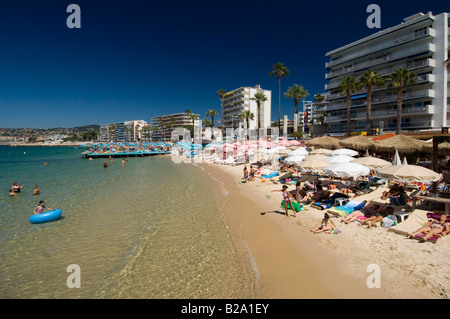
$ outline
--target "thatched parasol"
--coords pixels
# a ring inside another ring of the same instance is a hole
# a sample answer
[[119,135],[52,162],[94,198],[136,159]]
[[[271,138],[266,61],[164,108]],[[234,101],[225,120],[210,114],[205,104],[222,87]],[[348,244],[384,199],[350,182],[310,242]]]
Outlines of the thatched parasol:
[[322,148],[335,149],[340,148],[340,146],[339,139],[332,137],[327,136],[323,136],[321,137],[317,137],[312,139],[305,142],[307,146],[314,147]]
[[340,141],[340,146],[360,151],[365,151],[371,148],[375,143],[369,138],[362,135],[357,135],[359,136],[355,136],[344,139]]
[[411,137],[400,134],[380,141],[375,142],[374,147],[377,152],[390,152],[394,153],[397,149],[399,153],[408,154],[413,153],[419,151],[423,151],[425,148],[425,142]]

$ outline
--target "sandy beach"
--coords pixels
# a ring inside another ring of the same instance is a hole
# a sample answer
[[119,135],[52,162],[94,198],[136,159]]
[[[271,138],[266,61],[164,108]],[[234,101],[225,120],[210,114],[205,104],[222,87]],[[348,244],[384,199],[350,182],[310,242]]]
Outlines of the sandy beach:
[[[341,223],[338,217],[331,218],[341,231],[339,234],[314,234],[309,231],[320,224],[325,211],[312,208],[308,205],[308,210],[298,212],[296,219],[292,214],[288,219],[280,205],[282,198],[281,193],[273,192],[271,198],[266,198],[266,194],[275,189],[281,189],[282,184],[275,184],[268,180],[264,183],[259,179],[241,184],[243,165],[234,166],[209,163],[202,163],[202,167],[217,179],[223,182],[228,192],[228,198],[224,213],[226,221],[237,247],[244,247],[249,259],[254,263],[255,273],[255,289],[257,298],[363,298],[368,299],[382,298],[409,299],[413,298],[430,299],[448,298],[450,290],[449,269],[450,252],[448,235],[435,243],[428,242],[422,243],[379,226],[369,228],[359,226],[355,223],[347,224]],[[369,288],[367,283],[373,273],[372,264],[377,266],[380,276],[379,287]],[[358,197],[359,200],[379,198],[380,189],[375,192]],[[292,184],[288,190],[295,189]]]

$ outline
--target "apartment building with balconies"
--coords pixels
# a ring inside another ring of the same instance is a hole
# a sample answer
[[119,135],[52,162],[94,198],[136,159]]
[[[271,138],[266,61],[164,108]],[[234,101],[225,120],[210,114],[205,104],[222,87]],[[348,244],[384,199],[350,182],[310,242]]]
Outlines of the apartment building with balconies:
[[[376,70],[382,77],[387,77],[399,68],[405,68],[416,75],[416,84],[403,88],[402,122],[401,126],[402,130],[422,130],[437,129],[450,126],[449,91],[449,72],[443,65],[448,56],[449,36],[449,13],[442,13],[435,16],[430,11],[426,14],[420,13],[404,19],[402,23],[329,52],[325,55],[330,59],[326,64],[326,72],[325,78],[328,82],[325,87],[328,93],[326,110],[328,114],[327,119],[329,133],[341,133],[347,131],[347,114],[346,97],[342,96],[339,85],[343,78],[349,75],[359,79],[365,71]],[[371,127],[376,128],[382,127],[386,130],[395,130],[397,118],[396,90],[386,84],[383,88],[374,87],[372,98]],[[364,89],[351,95],[351,131],[365,131],[367,103],[367,91]]]
[[[192,119],[190,114],[184,113],[176,113],[174,114],[164,115],[153,117],[151,121],[152,126],[160,128],[158,130],[154,129],[151,139],[153,140],[164,141],[168,141],[172,140],[172,133],[175,128],[185,126],[192,125]],[[197,118],[194,122],[194,126],[200,126],[199,118],[199,114],[194,114]]]
[[258,85],[251,87],[241,87],[226,93],[222,101],[223,128],[228,128],[246,128],[247,126],[244,119],[241,118],[242,112],[248,110],[253,113],[254,119],[249,121],[249,129],[256,129],[258,124],[258,109],[256,101],[252,100],[257,92],[262,91],[268,100],[262,103],[260,109],[260,122],[261,128],[269,128],[271,123],[271,90],[264,90]]

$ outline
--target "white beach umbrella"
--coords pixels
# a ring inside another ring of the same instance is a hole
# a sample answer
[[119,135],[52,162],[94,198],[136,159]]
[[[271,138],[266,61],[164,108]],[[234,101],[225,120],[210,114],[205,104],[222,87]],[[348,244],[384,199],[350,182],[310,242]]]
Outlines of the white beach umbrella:
[[339,156],[337,155],[346,156],[354,156],[358,155],[358,152],[350,149],[345,149],[345,148],[343,149],[338,149],[333,151],[328,154],[330,156]]
[[392,166],[392,163],[376,157],[367,156],[365,157],[357,158],[352,160],[351,162],[361,164],[373,169],[382,168],[390,166]]
[[370,168],[364,165],[350,162],[346,162],[342,163],[333,164],[325,168],[324,171],[325,173],[336,177],[347,178],[355,178],[361,176],[370,175]]
[[295,156],[290,156],[283,160],[286,162],[290,164],[297,164],[303,161],[305,157],[306,156],[297,155],[293,155]]
[[354,158],[350,156],[340,155],[335,155],[337,156],[332,156],[324,160],[326,161],[333,164],[340,163],[344,163],[349,162],[353,160],[354,160]]
[[417,165],[395,165],[388,167],[379,169],[376,171],[376,175],[383,178],[395,180],[403,183],[418,182],[422,182],[426,183],[439,181],[441,179],[442,175],[424,167]]
[[401,160],[399,155],[398,150],[396,150],[392,164],[393,165],[399,165],[401,164]]
[[288,156],[292,156],[301,155],[305,156],[309,154],[309,152],[304,148],[297,148],[297,149],[288,153]]
[[314,171],[316,172],[321,171],[325,168],[331,165],[330,164],[330,163],[320,159],[308,159],[310,160],[305,160],[298,164],[296,165],[303,171]]

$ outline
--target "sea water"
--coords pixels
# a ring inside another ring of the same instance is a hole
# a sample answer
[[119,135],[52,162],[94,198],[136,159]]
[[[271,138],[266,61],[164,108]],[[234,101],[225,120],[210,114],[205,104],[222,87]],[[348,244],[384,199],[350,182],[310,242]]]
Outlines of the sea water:
[[[104,169],[104,159],[87,160],[82,157],[83,148],[69,147],[18,147],[0,146],[0,298],[162,298],[167,299],[190,298],[255,298],[253,274],[250,262],[242,258],[229,235],[223,214],[226,197],[226,189],[197,166],[185,163],[177,164],[168,156],[126,158],[124,165],[118,157]],[[28,220],[41,199],[49,208],[62,210],[64,216],[58,220],[41,224],[31,224]],[[68,284],[73,269],[70,265],[77,265],[80,287],[76,288]],[[8,191],[14,181],[24,186],[17,196],[9,196]],[[33,185],[38,185],[40,195],[33,195]]]

